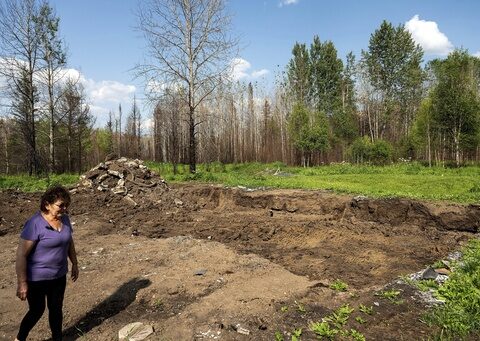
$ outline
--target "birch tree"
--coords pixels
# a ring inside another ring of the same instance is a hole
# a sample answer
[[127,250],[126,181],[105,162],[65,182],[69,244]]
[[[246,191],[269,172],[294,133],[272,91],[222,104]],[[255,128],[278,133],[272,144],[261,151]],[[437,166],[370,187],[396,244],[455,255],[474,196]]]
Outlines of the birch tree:
[[[230,16],[226,13],[224,0],[142,0],[137,13],[139,23],[138,28],[143,34],[146,41],[148,54],[146,62],[136,67],[136,75],[145,78],[147,87],[157,88],[162,85],[179,86],[186,89],[186,95],[183,99],[187,106],[188,110],[186,114],[189,128],[189,164],[191,174],[196,172],[196,157],[197,147],[196,136],[197,126],[201,123],[197,118],[196,112],[199,105],[209,97],[218,85],[222,76],[230,70],[230,64],[238,42],[229,35],[230,23]],[[155,97],[159,97],[157,92],[148,92]]]
[[40,169],[36,141],[37,130],[35,122],[38,110],[38,90],[34,75],[39,71],[39,37],[35,21],[38,14],[38,5],[36,0],[2,0],[0,4],[0,75],[5,79],[7,96],[17,102],[13,104],[12,112],[19,120],[27,149],[27,166],[29,174],[39,174]]
[[40,75],[41,75],[41,82],[45,88],[46,115],[48,119],[49,125],[48,139],[49,143],[49,168],[50,172],[55,171],[55,136],[57,124],[60,122],[64,115],[58,115],[57,108],[59,100],[61,96],[60,86],[60,82],[66,74],[66,48],[64,43],[59,36],[59,23],[60,19],[56,16],[52,8],[45,2],[40,8],[38,16],[35,19],[36,27],[39,37],[39,47],[42,64]]

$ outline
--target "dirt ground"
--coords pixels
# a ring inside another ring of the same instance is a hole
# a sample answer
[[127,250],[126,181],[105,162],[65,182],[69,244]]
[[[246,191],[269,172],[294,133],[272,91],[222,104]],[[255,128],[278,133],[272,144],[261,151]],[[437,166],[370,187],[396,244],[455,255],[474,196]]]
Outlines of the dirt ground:
[[[411,287],[395,282],[400,276],[416,272],[458,249],[478,232],[480,223],[480,207],[473,205],[436,204],[397,199],[373,200],[363,197],[339,196],[328,192],[291,190],[254,190],[193,184],[171,186],[156,192],[140,190],[129,198],[107,191],[79,191],[72,195],[71,215],[80,268],[80,277],[76,283],[68,282],[64,307],[65,340],[116,340],[120,329],[131,321],[153,325],[154,332],[147,340],[275,340],[275,332],[281,332],[287,341],[294,329],[302,328],[302,340],[315,340],[316,336],[308,327],[347,302],[355,310],[346,327],[355,329],[364,334],[367,340],[422,340],[435,331],[419,321],[426,308]],[[20,321],[26,310],[26,303],[16,299],[15,253],[21,228],[26,219],[37,210],[40,195],[7,191],[0,193],[0,261],[3,265],[0,274],[0,340],[13,340]],[[45,313],[30,335],[30,340],[48,340],[50,335]],[[402,303],[396,304],[374,295],[386,287],[400,290]],[[347,292],[335,291],[329,287],[338,278],[349,285]],[[374,307],[372,315],[362,315],[358,309],[359,304]],[[354,321],[360,315],[366,323]]]

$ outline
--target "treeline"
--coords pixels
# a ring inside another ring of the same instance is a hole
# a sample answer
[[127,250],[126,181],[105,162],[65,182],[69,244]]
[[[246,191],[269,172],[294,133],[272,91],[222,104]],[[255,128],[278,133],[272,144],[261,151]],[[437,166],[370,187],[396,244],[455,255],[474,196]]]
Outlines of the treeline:
[[[81,172],[103,160],[109,154],[180,164],[196,162],[207,163],[217,161],[224,163],[261,162],[281,161],[285,163],[308,166],[345,161],[359,163],[384,164],[402,159],[420,161],[430,165],[478,163],[480,156],[480,59],[472,56],[466,50],[455,50],[446,57],[423,64],[423,52],[402,24],[396,27],[385,21],[372,34],[367,48],[357,57],[350,53],[342,60],[332,41],[323,41],[316,35],[310,44],[296,43],[292,48],[292,56],[284,71],[276,77],[275,88],[269,92],[257,84],[228,81],[225,77],[216,79],[216,83],[206,91],[196,89],[204,98],[192,105],[192,91],[177,84],[163,88],[161,95],[155,94],[150,113],[141,115],[135,98],[126,115],[119,105],[118,112],[111,112],[107,124],[102,127],[94,127],[94,116],[88,104],[89,100],[77,79],[67,72],[65,44],[58,35],[59,19],[47,3],[34,0],[5,0],[0,5],[0,69],[3,115],[0,119],[0,173]],[[152,125],[146,126],[144,118],[151,118]]]
[[59,36],[59,19],[48,3],[31,0],[5,0],[0,3],[0,78],[1,94],[0,103],[4,116],[0,121],[0,140],[1,146],[0,171],[6,173],[27,172],[31,175],[52,172],[67,172],[80,171],[87,166],[87,153],[90,141],[89,139],[94,120],[90,112],[85,93],[77,78],[68,73],[65,44]]
[[[444,59],[436,59],[422,65],[423,51],[413,40],[402,24],[396,27],[385,21],[371,36],[368,47],[357,62],[352,52],[348,54],[344,64],[332,41],[321,41],[316,35],[310,45],[296,43],[292,50],[292,56],[284,73],[277,79],[274,95],[262,96],[264,91],[251,84],[232,84],[219,87],[208,103],[199,108],[198,162],[218,161],[228,163],[259,161],[263,162],[280,161],[290,164],[314,165],[345,161],[363,163],[383,164],[399,160],[417,160],[429,165],[458,165],[480,161],[480,59],[470,55],[464,50],[455,50]],[[182,114],[188,111],[182,105],[183,89],[167,89],[154,110],[153,151],[149,156],[158,161],[177,163],[188,163],[188,127]]]

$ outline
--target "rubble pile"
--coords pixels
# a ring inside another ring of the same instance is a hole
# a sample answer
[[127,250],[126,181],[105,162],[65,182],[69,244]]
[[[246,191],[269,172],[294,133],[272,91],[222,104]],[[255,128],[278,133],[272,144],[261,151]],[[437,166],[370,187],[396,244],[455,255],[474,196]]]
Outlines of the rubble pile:
[[128,159],[123,157],[118,159],[106,161],[101,163],[81,176],[79,182],[74,189],[71,190],[72,193],[88,191],[107,192],[128,198],[150,196],[150,194],[161,194],[169,189],[167,183],[157,174],[144,165],[142,160],[134,159]]

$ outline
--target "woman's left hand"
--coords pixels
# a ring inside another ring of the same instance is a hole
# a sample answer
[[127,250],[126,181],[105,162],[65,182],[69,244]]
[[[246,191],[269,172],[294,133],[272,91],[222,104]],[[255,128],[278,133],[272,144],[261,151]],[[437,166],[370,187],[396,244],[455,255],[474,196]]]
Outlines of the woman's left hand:
[[75,282],[78,278],[79,272],[78,265],[76,264],[72,264],[71,277],[72,281]]

